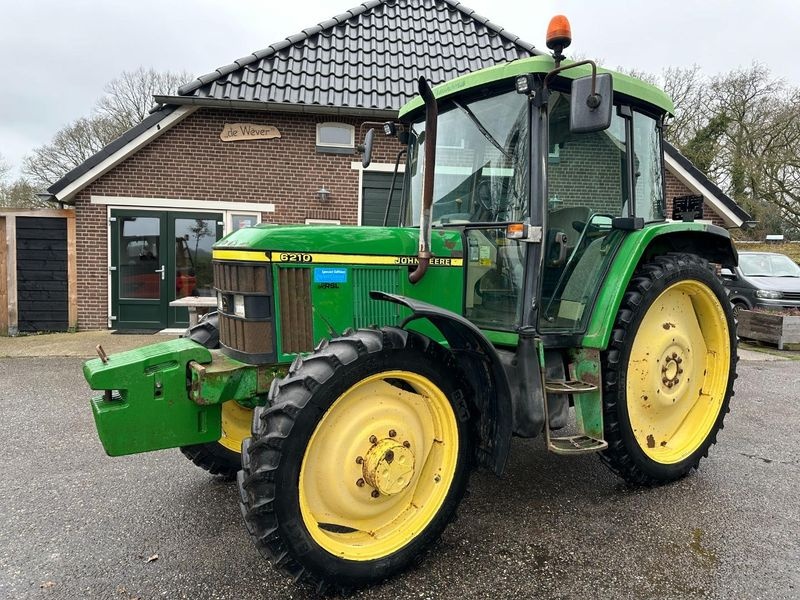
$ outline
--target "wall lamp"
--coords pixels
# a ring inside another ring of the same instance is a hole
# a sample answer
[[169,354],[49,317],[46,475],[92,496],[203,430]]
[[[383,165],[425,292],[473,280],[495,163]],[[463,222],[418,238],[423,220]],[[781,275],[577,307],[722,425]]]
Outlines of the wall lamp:
[[331,192],[325,188],[324,184],[320,189],[316,191],[316,195],[318,199],[321,203],[325,203],[329,201],[331,194]]

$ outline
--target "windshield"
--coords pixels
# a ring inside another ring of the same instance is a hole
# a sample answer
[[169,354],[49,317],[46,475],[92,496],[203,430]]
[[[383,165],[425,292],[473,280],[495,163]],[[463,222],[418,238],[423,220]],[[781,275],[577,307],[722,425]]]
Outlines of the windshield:
[[[528,215],[528,136],[527,97],[513,91],[492,97],[451,104],[440,113],[438,122],[432,216],[432,224],[520,221]],[[405,223],[418,225],[422,195],[425,131],[425,124],[423,120],[412,124],[408,164],[410,175],[409,195]]]
[[785,255],[771,254],[740,254],[739,259],[739,266],[744,276],[754,277],[800,277],[800,267]]

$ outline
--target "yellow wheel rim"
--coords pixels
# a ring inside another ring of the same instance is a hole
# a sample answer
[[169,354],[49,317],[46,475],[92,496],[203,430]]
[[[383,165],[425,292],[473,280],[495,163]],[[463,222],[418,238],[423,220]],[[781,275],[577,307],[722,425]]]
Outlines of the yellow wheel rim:
[[306,448],[299,479],[299,502],[304,523],[316,543],[330,553],[347,560],[366,561],[384,557],[404,547],[424,530],[441,509],[454,478],[458,457],[458,427],[454,413],[445,394],[427,378],[412,372],[395,370],[380,373],[364,379],[343,393],[321,418]]
[[643,452],[654,461],[664,464],[674,464],[687,458],[701,446],[711,431],[721,410],[727,387],[730,367],[731,347],[726,315],[719,301],[708,286],[698,281],[686,280],[672,285],[662,292],[649,308],[638,330],[631,350],[627,371],[627,408],[634,435]]
[[253,410],[242,406],[235,401],[230,400],[222,404],[221,416],[222,420],[222,435],[218,443],[226,448],[237,453],[241,453],[241,445],[243,440],[251,436],[251,423]]

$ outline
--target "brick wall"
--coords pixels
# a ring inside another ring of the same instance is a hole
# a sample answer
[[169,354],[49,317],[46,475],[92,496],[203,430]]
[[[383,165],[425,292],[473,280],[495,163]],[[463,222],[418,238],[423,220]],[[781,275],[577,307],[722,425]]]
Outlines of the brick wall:
[[[672,216],[673,200],[678,197],[689,195],[694,195],[695,193],[678,180],[676,176],[667,170],[665,179],[666,187],[666,198],[667,202],[666,215],[670,219]],[[708,203],[704,203],[704,218],[711,221],[715,224],[724,227],[725,224],[723,220],[713,209]]]
[[[91,195],[174,199],[274,203],[276,212],[262,213],[262,221],[274,223],[302,223],[306,219],[324,219],[339,220],[344,224],[357,224],[359,172],[351,168],[351,162],[361,160],[361,154],[333,154],[316,152],[316,124],[327,121],[353,124],[356,129],[356,145],[362,141],[367,127],[360,127],[364,119],[309,115],[200,109],[81,191],[76,199],[79,329],[105,328],[107,324],[108,230],[106,206],[89,204]],[[282,135],[280,139],[222,142],[219,136],[226,122],[244,122],[276,126]],[[400,148],[397,140],[385,138],[380,130],[376,131],[373,163],[393,163]],[[331,192],[330,200],[323,205],[314,193],[323,186]]]

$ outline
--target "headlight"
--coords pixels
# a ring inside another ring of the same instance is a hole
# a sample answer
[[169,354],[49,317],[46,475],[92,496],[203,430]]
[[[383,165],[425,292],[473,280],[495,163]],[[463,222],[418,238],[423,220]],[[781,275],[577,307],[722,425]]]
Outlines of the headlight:
[[245,307],[244,298],[242,295],[236,294],[234,297],[234,315],[243,318],[245,317]]
[[757,290],[754,295],[759,298],[770,299],[780,299],[783,297],[783,293],[779,291],[763,290]]

